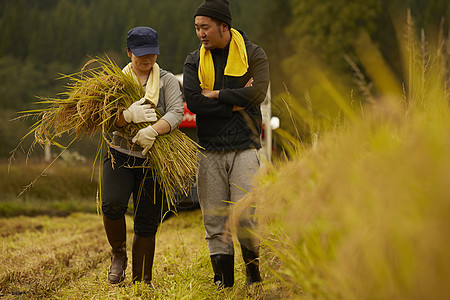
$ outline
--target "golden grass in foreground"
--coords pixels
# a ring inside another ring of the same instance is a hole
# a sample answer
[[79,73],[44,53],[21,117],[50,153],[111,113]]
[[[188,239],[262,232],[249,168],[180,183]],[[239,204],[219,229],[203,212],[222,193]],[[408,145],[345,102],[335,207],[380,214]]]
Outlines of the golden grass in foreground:
[[447,229],[450,225],[448,214],[450,210],[450,127],[448,54],[444,55],[442,43],[434,56],[423,53],[412,44],[408,47],[412,64],[409,68],[412,73],[404,95],[390,95],[379,97],[371,104],[363,107],[364,116],[349,119],[327,132],[323,132],[314,147],[299,151],[292,161],[270,169],[256,189],[248,195],[247,202],[256,204],[259,209],[260,223],[264,224],[258,233],[280,264],[271,264],[272,272],[292,291],[291,298],[312,299],[447,299],[450,274],[450,234]]
[[[431,119],[415,120],[399,126],[394,119],[381,125],[376,122],[360,122],[353,129],[331,134],[322,140],[315,151],[310,151],[281,169],[265,185],[260,187],[250,195],[260,208],[261,223],[273,225],[261,229],[268,244],[275,238],[273,253],[285,263],[279,271],[282,276],[287,276],[288,284],[300,294],[300,290],[306,294],[305,298],[344,299],[443,299],[447,294],[448,279],[450,275],[450,264],[448,258],[450,251],[449,219],[447,215],[450,210],[450,156],[450,114],[438,123]],[[273,207],[274,202],[278,208],[274,211],[265,207]]]

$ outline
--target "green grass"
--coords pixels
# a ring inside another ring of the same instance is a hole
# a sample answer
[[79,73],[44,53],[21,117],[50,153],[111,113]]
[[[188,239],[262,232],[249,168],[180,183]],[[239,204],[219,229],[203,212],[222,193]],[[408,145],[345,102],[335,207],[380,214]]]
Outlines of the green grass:
[[38,199],[31,199],[27,200],[14,198],[0,200],[0,217],[10,217],[22,215],[29,216],[45,215],[66,216],[75,212],[87,212],[94,213],[98,208],[94,199],[52,200],[43,201]]
[[23,193],[24,188],[34,181],[47,166],[45,163],[30,163],[26,165],[22,163],[12,164],[9,169],[6,163],[0,165],[0,216],[5,217],[21,215],[31,215],[47,214],[66,215],[72,212],[97,212],[96,204],[97,178],[95,174],[91,180],[92,167],[86,164],[80,164],[74,165],[57,162],[49,168],[45,175],[39,178],[33,186]]

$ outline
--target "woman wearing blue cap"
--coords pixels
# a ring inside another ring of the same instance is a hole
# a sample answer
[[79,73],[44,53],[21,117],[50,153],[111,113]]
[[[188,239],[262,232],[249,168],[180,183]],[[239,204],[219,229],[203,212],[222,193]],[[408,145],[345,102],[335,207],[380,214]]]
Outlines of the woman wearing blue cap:
[[[158,35],[156,31],[148,27],[137,27],[130,30],[127,35],[127,54],[131,61],[122,71],[131,74],[143,87],[145,92],[145,97],[137,101],[121,113],[115,124],[115,128],[110,153],[103,163],[102,184],[102,205],[103,221],[108,241],[112,249],[111,266],[108,273],[108,281],[114,284],[122,282],[125,277],[125,271],[127,266],[126,231],[125,214],[127,210],[129,198],[133,194],[134,214],[134,235],[132,247],[132,282],[144,282],[152,287],[152,270],[155,247],[155,236],[161,218],[162,194],[159,184],[145,168],[147,154],[158,136],[169,132],[177,127],[181,123],[184,111],[182,101],[182,95],[178,81],[173,74],[160,68],[156,62],[159,52]],[[135,136],[128,136],[122,128],[128,123],[157,122],[140,130]],[[156,114],[154,107],[162,114],[161,118],[157,121]]]

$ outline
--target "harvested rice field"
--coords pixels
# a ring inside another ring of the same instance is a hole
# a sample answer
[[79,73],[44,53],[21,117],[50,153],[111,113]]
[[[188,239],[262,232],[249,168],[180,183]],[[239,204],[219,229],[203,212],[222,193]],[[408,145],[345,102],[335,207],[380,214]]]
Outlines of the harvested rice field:
[[215,299],[232,299],[255,298],[245,290],[244,266],[240,261],[236,261],[236,283],[235,288],[216,293],[212,278],[212,273],[199,210],[180,213],[178,216],[172,216],[161,224],[157,240],[156,252],[153,273],[155,290],[151,291],[140,285],[135,286],[131,282],[131,245],[133,234],[131,217],[127,215],[127,245],[129,261],[125,281],[118,285],[110,285],[106,279],[109,266],[109,251],[101,217],[95,214],[85,213],[74,213],[64,217],[42,215],[31,217],[22,216],[0,219],[0,299]]

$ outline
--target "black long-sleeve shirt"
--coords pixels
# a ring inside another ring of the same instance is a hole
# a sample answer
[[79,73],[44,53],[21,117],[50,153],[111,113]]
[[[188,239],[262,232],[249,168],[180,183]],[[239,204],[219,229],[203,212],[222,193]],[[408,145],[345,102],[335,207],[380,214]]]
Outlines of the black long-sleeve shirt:
[[[240,77],[224,76],[224,70],[227,62],[229,46],[222,49],[215,49],[211,50],[214,63],[215,77],[214,90],[220,90],[218,99],[214,99],[203,96],[198,77],[198,71],[200,56],[200,48],[188,55],[184,64],[183,79],[184,93],[189,110],[196,114],[198,143],[208,151],[229,151],[253,148],[260,149],[260,138],[262,123],[260,105],[265,99],[269,83],[269,66],[266,54],[262,48],[250,42],[245,34],[241,32],[246,46],[249,65],[247,73]],[[244,111],[233,111],[233,105],[245,107]],[[254,81],[251,87],[244,87],[252,77]]]

